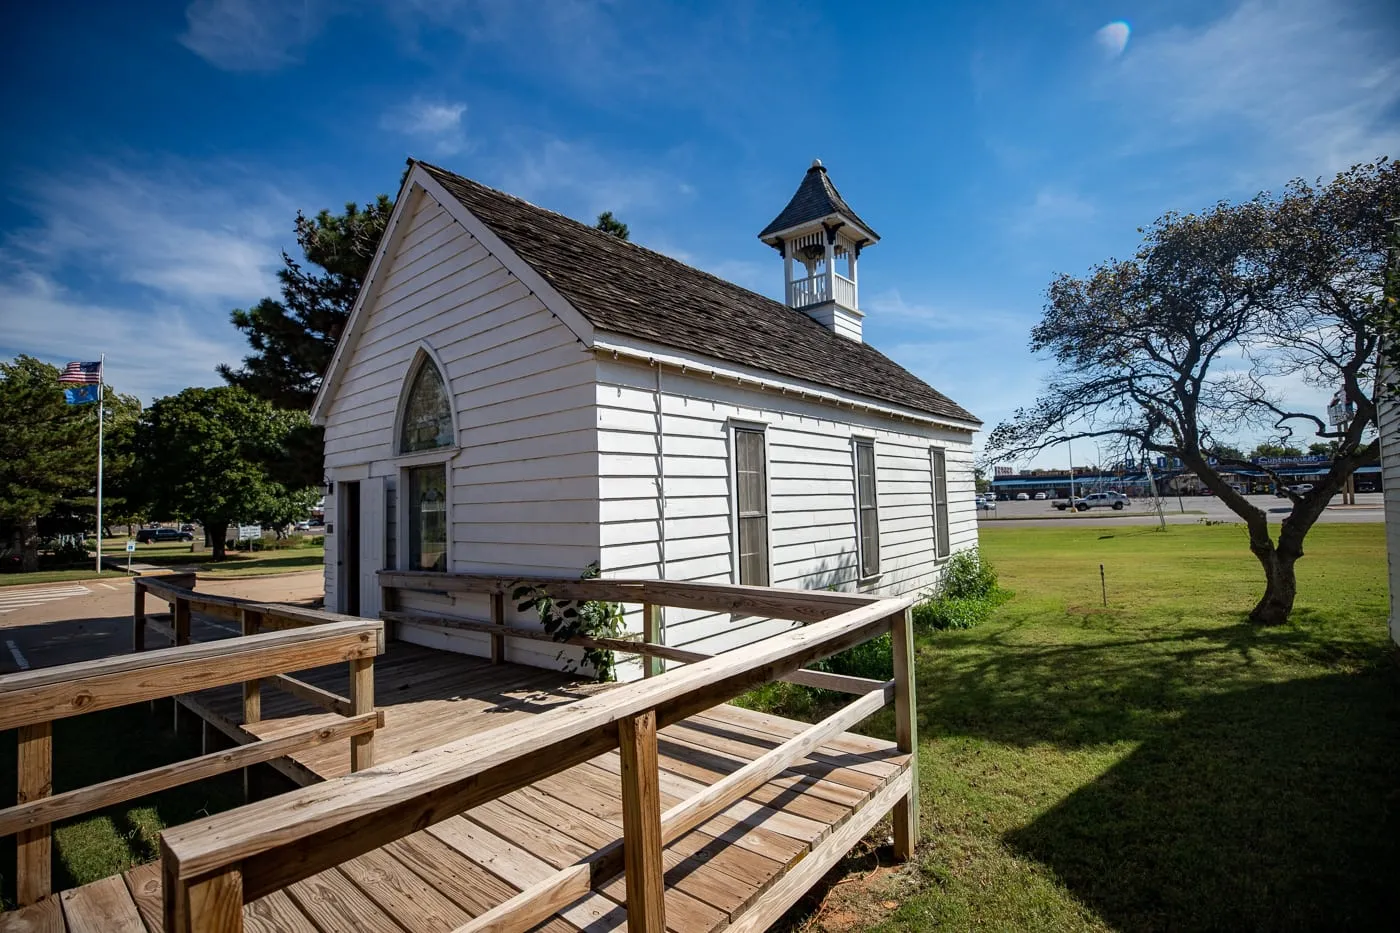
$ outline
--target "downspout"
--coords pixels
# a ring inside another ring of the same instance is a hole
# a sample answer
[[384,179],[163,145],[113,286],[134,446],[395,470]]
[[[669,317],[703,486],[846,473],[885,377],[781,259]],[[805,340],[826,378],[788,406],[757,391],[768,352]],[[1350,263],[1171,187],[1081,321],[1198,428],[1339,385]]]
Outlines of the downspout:
[[[663,366],[657,360],[656,369],[657,449],[658,453],[657,474],[659,573],[657,577],[663,581],[667,578],[665,498],[664,441],[664,419],[662,389],[662,374]],[[657,638],[662,645],[666,643],[666,631],[665,608],[662,604],[655,607],[658,626]]]
[[657,442],[658,457],[657,478],[657,489],[659,532],[659,579],[663,580],[667,579],[666,560],[665,478],[664,467],[665,448],[664,443],[664,418],[662,406],[662,366],[659,361],[654,363],[656,370],[656,378]]

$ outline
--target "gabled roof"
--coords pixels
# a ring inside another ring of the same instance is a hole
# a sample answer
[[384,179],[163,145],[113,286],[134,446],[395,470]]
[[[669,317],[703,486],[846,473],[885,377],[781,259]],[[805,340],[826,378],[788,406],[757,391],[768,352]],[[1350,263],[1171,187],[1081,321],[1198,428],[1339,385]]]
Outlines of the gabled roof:
[[973,415],[870,346],[836,334],[799,311],[665,256],[427,163],[415,162],[536,272],[598,330],[655,343],[813,383],[946,418],[980,424]]
[[819,160],[815,160],[787,205],[757,237],[761,240],[766,240],[772,234],[826,218],[834,214],[840,214],[861,227],[878,241],[878,234],[849,207],[828,177],[827,171]]

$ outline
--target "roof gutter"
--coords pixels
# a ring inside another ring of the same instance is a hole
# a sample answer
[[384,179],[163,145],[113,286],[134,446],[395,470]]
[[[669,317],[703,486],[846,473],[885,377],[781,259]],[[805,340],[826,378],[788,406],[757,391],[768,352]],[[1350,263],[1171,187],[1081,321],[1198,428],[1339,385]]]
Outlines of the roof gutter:
[[711,379],[722,379],[768,391],[810,399],[855,411],[866,411],[896,420],[924,424],[971,433],[975,433],[978,428],[976,424],[909,410],[901,410],[871,401],[843,396],[828,390],[800,387],[771,378],[725,369],[658,351],[644,350],[621,344],[610,343],[603,334],[595,334],[594,353],[610,355],[614,359],[623,357],[658,367],[664,366],[683,374],[709,375]]

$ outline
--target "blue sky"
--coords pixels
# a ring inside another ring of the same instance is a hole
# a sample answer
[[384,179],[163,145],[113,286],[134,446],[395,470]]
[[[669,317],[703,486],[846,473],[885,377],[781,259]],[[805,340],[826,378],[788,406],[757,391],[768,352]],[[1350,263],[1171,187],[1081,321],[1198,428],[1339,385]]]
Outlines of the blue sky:
[[294,215],[395,190],[406,156],[419,156],[583,220],[610,209],[631,225],[634,240],[771,295],[781,296],[781,262],[754,237],[785,203],[813,157],[821,157],[847,199],[884,237],[861,257],[861,291],[867,339],[992,424],[1033,397],[1048,368],[1024,348],[1050,278],[1134,250],[1138,228],[1166,210],[1189,210],[1330,173],[1381,154],[1400,156],[1400,9],[1386,0],[885,3],[755,2],[656,3],[627,0],[198,0],[192,3],[26,4],[11,11],[1,75],[9,92],[0,102],[7,139],[0,149],[0,356],[26,352],[54,362],[108,355],[111,382],[148,400],[192,384],[216,384],[215,363],[240,360],[246,347],[227,314],[270,293]]

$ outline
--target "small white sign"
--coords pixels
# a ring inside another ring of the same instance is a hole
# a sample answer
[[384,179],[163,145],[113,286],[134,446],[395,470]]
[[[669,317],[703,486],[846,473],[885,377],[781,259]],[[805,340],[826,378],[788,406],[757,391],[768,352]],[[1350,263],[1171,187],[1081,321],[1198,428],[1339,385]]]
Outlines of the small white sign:
[[136,542],[133,540],[127,540],[125,549],[129,553],[136,551]]
[[248,540],[261,538],[262,534],[262,529],[260,525],[240,525],[238,528],[238,538],[241,540],[249,539]]

